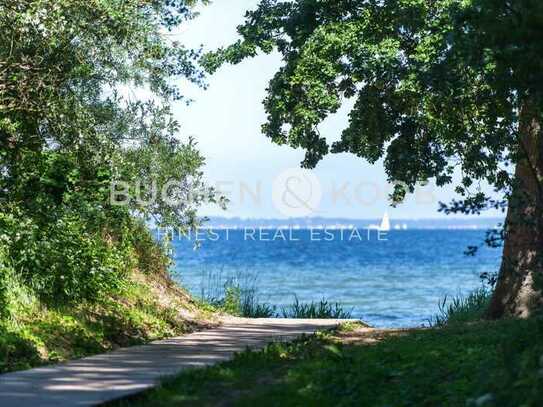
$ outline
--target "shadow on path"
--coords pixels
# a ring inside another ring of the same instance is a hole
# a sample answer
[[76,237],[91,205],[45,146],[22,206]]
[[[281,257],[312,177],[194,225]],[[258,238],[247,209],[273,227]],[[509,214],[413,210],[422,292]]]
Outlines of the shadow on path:
[[256,319],[234,319],[221,326],[210,330],[192,333],[181,337],[158,341],[146,345],[127,348],[62,364],[0,375],[0,406],[14,406],[18,407],[35,406],[85,406],[97,404],[140,392],[155,385],[160,378],[176,374],[185,369],[203,367],[230,359],[234,353],[250,348],[259,348],[272,341],[292,339],[303,334],[308,334],[320,329],[333,328],[343,321],[337,320]]

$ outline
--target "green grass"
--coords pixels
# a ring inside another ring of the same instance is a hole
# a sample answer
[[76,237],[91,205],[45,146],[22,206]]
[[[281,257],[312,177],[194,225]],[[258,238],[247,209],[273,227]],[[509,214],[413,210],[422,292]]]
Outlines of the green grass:
[[339,303],[333,303],[325,299],[318,301],[312,301],[308,303],[303,303],[295,296],[294,301],[290,306],[282,307],[280,312],[277,312],[277,306],[266,303],[260,303],[254,292],[241,290],[238,286],[225,288],[224,298],[209,303],[215,310],[219,310],[232,315],[249,318],[281,318],[308,319],[350,319],[352,316],[352,312],[347,310]]
[[320,319],[350,319],[352,315],[352,311],[346,311],[340,303],[332,303],[325,299],[318,302],[301,303],[296,296],[294,302],[290,307],[282,308],[281,313],[284,318]]
[[448,324],[481,320],[490,302],[491,292],[488,288],[483,287],[472,292],[466,296],[458,296],[450,298],[446,297],[439,303],[439,312],[434,318],[429,321],[431,326],[443,326]]
[[193,324],[184,319],[179,312],[182,309],[204,322],[210,315],[191,302],[183,291],[171,285],[169,281],[156,274],[152,276],[139,275],[138,280],[129,281],[118,298],[106,298],[98,303],[85,303],[61,307],[46,307],[33,295],[22,287],[15,284],[11,287],[10,318],[0,322],[0,373],[60,362],[93,354],[101,353],[115,348],[140,344],[157,339],[181,334],[193,330]]
[[222,269],[205,273],[201,285],[201,289],[200,302],[207,304],[214,310],[225,312],[231,315],[250,318],[271,318],[276,316],[276,307],[265,302],[260,301],[258,294],[258,279],[256,275],[249,272],[225,276]]
[[301,303],[295,295],[294,300],[290,306],[280,308],[278,313],[278,306],[261,301],[258,292],[258,279],[256,275],[249,272],[230,275],[225,277],[222,270],[206,272],[202,282],[200,298],[202,302],[209,305],[212,309],[225,312],[232,315],[249,318],[280,318],[331,319],[351,319],[352,310],[347,310],[339,303],[334,303],[324,299],[317,302]]
[[411,331],[399,336],[390,336],[375,345],[342,345],[329,335],[319,335],[299,340],[289,344],[276,343],[259,352],[245,352],[237,355],[234,360],[210,368],[189,371],[140,396],[112,404],[116,406],[205,406],[224,405],[247,406],[492,406],[500,407],[543,406],[543,321],[540,317],[528,320],[507,320],[495,322],[456,323],[440,328]]

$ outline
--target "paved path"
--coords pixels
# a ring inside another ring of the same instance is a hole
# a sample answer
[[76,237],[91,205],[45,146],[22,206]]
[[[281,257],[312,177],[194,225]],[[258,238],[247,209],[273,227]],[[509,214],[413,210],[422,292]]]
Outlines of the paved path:
[[161,377],[175,374],[184,369],[209,365],[230,359],[234,353],[248,348],[258,348],[273,340],[291,339],[304,333],[312,333],[317,330],[336,326],[342,321],[336,320],[257,319],[233,319],[217,328],[193,333],[180,337],[154,342],[148,345],[125,348],[108,353],[76,360],[63,364],[0,375],[0,407],[42,407],[89,406],[139,392],[155,385]]

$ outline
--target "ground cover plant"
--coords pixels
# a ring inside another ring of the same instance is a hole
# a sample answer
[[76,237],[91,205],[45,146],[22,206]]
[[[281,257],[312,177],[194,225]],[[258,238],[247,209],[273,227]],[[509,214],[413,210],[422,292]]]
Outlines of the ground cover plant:
[[451,321],[442,320],[441,327],[403,330],[372,330],[363,325],[349,323],[335,332],[322,333],[289,343],[273,343],[261,351],[247,351],[238,355],[231,361],[205,369],[192,370],[166,381],[158,388],[135,397],[113,403],[113,406],[148,406],[221,405],[244,406],[256,405],[271,406],[447,406],[539,406],[543,401],[543,317],[535,316],[526,320],[514,320],[486,321],[475,317],[477,305],[471,314],[474,319],[458,321],[454,317],[470,300],[458,301],[459,309],[453,309]]

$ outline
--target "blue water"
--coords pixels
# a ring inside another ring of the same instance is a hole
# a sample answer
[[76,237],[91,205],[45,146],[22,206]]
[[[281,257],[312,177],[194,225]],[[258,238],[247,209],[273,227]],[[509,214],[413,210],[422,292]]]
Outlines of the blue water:
[[[206,237],[193,235],[189,238],[174,239],[175,278],[195,295],[201,295],[203,289],[209,293],[210,274],[216,283],[234,275],[239,279],[248,276],[251,281],[256,278],[260,300],[281,306],[291,305],[295,294],[301,301],[317,301],[323,298],[341,302],[346,308],[353,309],[353,317],[360,318],[376,327],[401,327],[420,326],[438,312],[438,302],[444,298],[467,293],[481,286],[480,273],[487,271],[496,271],[499,266],[500,250],[483,248],[475,258],[463,255],[467,246],[481,244],[485,235],[484,230],[412,230],[392,231],[378,239],[376,232],[359,231],[359,236],[350,236],[351,231],[330,231],[327,236],[321,231],[313,234],[308,230],[283,231],[283,237],[273,230],[252,236],[241,230],[223,230]],[[194,245],[198,238],[200,247],[195,250]]]

